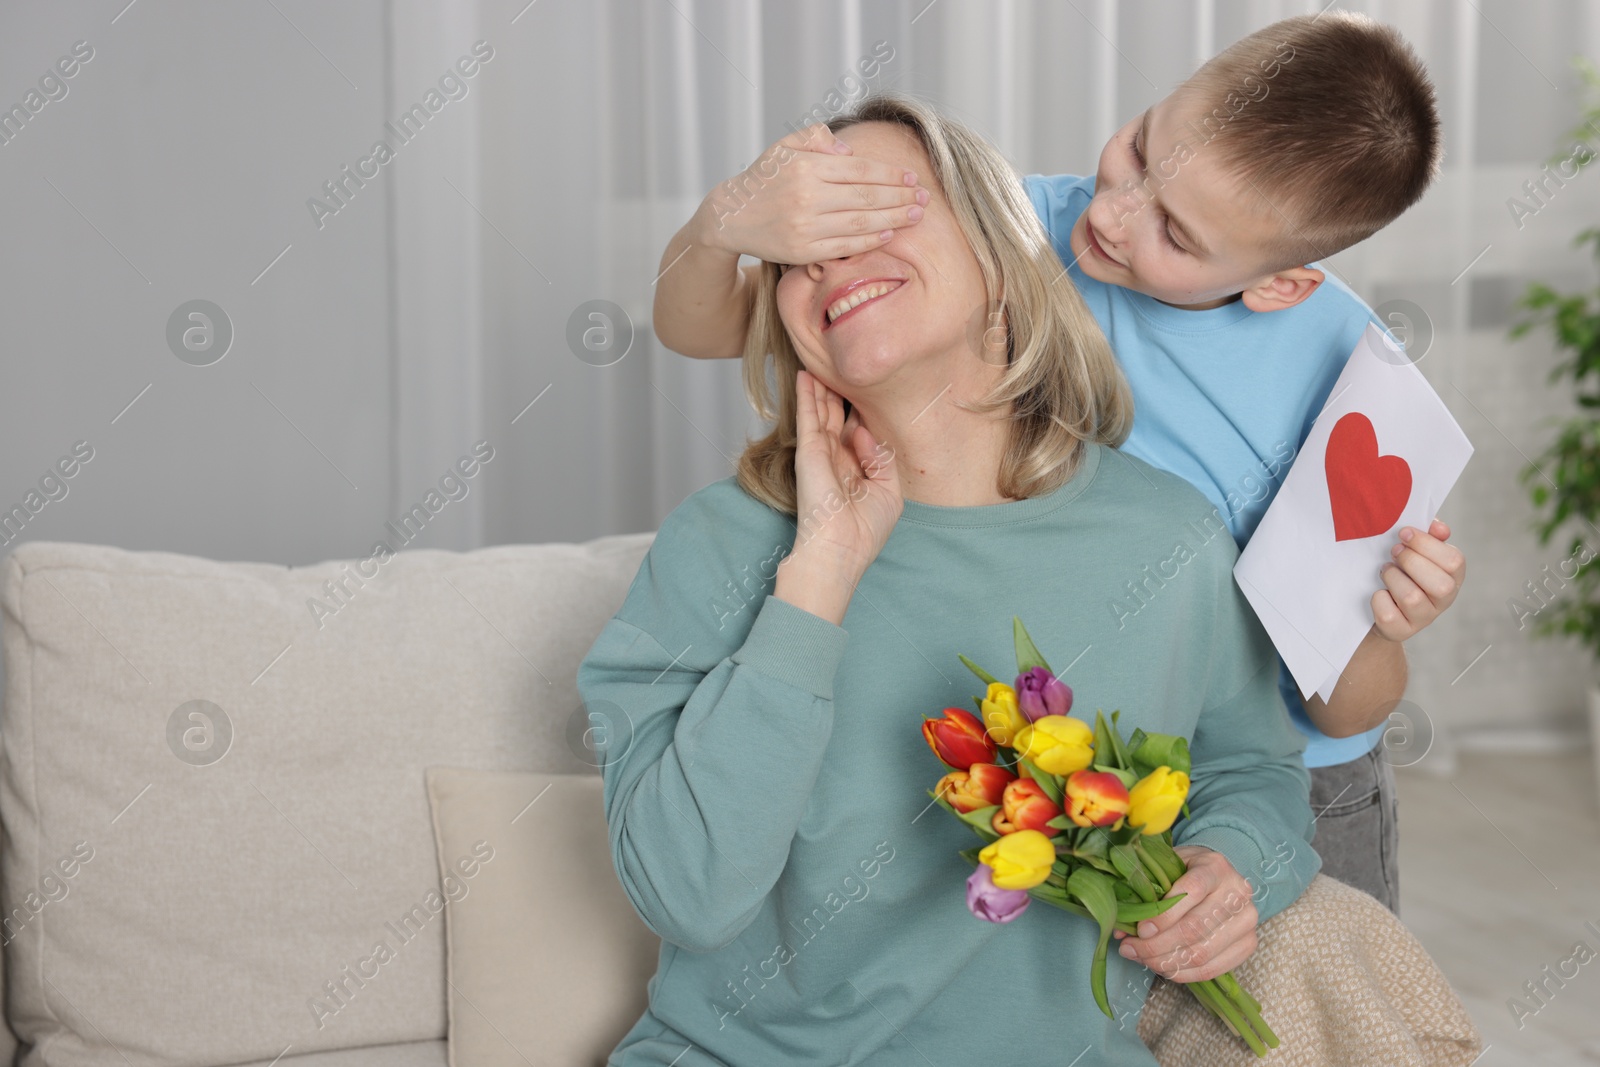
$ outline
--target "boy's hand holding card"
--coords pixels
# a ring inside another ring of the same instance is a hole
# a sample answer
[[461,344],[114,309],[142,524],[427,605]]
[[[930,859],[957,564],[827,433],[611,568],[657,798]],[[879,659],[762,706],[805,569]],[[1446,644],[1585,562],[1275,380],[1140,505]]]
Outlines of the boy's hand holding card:
[[1407,526],[1402,528],[1390,551],[1394,563],[1381,571],[1385,588],[1372,597],[1370,604],[1378,634],[1391,641],[1404,642],[1428,625],[1453,603],[1465,577],[1465,560],[1459,549],[1447,543],[1451,528],[1436,518],[1427,531]]
[[[1299,457],[1235,566],[1235,576],[1307,699],[1315,692],[1327,698],[1360,643],[1376,622],[1381,635],[1401,641],[1427,624],[1454,599],[1464,567],[1458,551],[1443,542],[1450,530],[1433,518],[1473,452],[1471,444],[1420,372],[1402,357],[1378,327],[1369,324],[1304,443]],[[1390,551],[1403,527],[1412,529],[1400,553]],[[1372,596],[1375,578],[1387,588]]]

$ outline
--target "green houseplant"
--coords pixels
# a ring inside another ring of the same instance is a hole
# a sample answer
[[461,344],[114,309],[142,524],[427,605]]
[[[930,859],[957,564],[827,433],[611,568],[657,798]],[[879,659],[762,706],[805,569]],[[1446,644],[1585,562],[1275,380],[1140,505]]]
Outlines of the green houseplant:
[[[1554,583],[1548,573],[1542,583],[1533,582],[1517,614],[1519,626],[1533,625],[1537,634],[1563,634],[1577,639],[1600,661],[1600,524],[1600,386],[1600,289],[1564,295],[1541,283],[1533,283],[1517,304],[1527,313],[1510,331],[1517,338],[1540,326],[1548,329],[1564,358],[1551,373],[1551,382],[1569,380],[1579,411],[1561,422],[1555,441],[1520,473],[1539,514],[1535,526],[1541,544],[1548,544],[1559,531],[1570,535],[1569,552]],[[1583,230],[1573,243],[1590,246],[1600,262],[1600,226]]]
[[[1536,634],[1574,638],[1600,663],[1600,287],[1575,293],[1560,293],[1544,283],[1533,283],[1516,304],[1524,314],[1509,331],[1514,339],[1537,329],[1548,332],[1562,358],[1551,374],[1551,383],[1567,381],[1579,411],[1560,423],[1554,442],[1520,473],[1538,514],[1534,527],[1543,546],[1559,533],[1565,534],[1568,554],[1553,570],[1545,566],[1542,578],[1526,583],[1526,599],[1510,601],[1520,629],[1532,625]],[[1598,158],[1593,144],[1600,135],[1600,74],[1592,63],[1581,58],[1574,63],[1587,84],[1590,102],[1568,145],[1550,163],[1589,166]],[[1600,688],[1590,683],[1589,709],[1597,772],[1600,776]],[[1600,266],[1600,228],[1584,228],[1572,241],[1577,247],[1588,247]]]

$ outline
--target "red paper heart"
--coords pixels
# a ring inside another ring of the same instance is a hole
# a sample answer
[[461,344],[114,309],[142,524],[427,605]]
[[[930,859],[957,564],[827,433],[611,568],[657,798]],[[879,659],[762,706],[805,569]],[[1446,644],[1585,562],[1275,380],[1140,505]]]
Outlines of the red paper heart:
[[1370,420],[1358,411],[1340,417],[1331,432],[1325,454],[1325,465],[1336,541],[1367,538],[1383,534],[1395,525],[1409,500],[1412,484],[1411,469],[1404,459],[1395,455],[1380,455],[1374,429]]

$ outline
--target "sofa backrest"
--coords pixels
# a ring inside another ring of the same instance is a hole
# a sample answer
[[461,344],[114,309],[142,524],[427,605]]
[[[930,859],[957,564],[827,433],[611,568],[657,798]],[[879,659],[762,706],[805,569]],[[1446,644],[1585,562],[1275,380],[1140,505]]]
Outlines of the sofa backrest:
[[573,544],[503,546],[468,552],[406,551],[384,561],[335,561],[293,568],[79,544],[32,542],[7,556],[0,591],[6,694],[0,725],[0,907],[4,912],[5,1017],[24,1042],[45,1048],[50,1062],[122,1065],[126,1056],[182,1066],[270,1060],[290,1046],[294,1053],[441,1039],[445,1032],[444,919],[424,905],[441,888],[423,776],[428,766],[595,773],[584,755],[575,669],[623,597],[653,536],[647,532]]

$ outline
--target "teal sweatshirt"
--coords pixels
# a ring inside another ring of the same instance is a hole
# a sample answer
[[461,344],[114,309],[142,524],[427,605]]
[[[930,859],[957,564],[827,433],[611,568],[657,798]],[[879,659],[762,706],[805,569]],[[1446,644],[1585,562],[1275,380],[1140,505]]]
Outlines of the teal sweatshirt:
[[[950,706],[972,711],[985,686],[956,659],[961,652],[1003,680],[1015,673],[1011,618],[1021,616],[1044,655],[1075,692],[1074,715],[1121,709],[1123,727],[1189,736],[1193,755],[1192,816],[1175,827],[1175,840],[1218,850],[1250,881],[1263,920],[1295,900],[1318,870],[1301,735],[1291,726],[1277,687],[1276,653],[1231,579],[1237,549],[1215,507],[1185,481],[1107,447],[1088,446],[1076,474],[1056,492],[1020,501],[962,508],[910,502],[855,592],[841,627],[771,595],[778,563],[794,546],[796,521],[752,498],[730,477],[692,494],[664,520],[623,602],[578,669],[583,702],[617,717],[604,758],[604,801],[615,870],[642,919],[664,940],[646,1011],[609,1059],[612,1067],[810,1064],[924,1067],[975,1063],[1153,1065],[1134,1028],[1151,972],[1112,952],[1107,983],[1119,1018],[1109,1020],[1094,1004],[1088,978],[1097,929],[1090,922],[1035,901],[1021,918],[1001,926],[974,918],[964,904],[970,865],[957,854],[979,838],[928,798],[944,768],[920,736],[922,719]],[[1270,1014],[1271,990],[1253,990]]]

